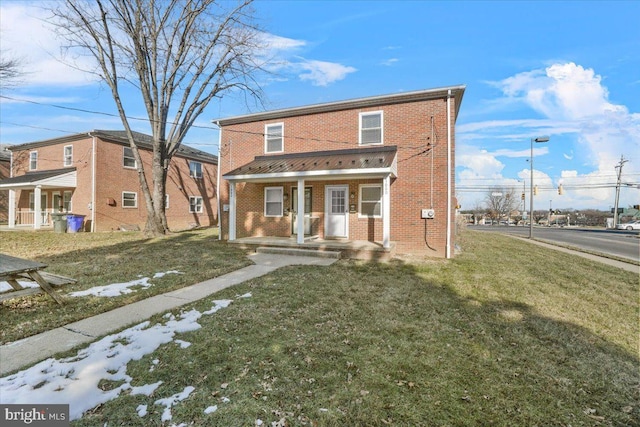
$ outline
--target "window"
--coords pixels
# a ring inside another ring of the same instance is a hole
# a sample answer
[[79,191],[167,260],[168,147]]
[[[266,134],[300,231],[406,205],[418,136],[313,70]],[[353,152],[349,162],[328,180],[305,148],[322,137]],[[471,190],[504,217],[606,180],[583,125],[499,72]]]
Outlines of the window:
[[73,146],[71,145],[67,145],[69,146],[64,146],[63,163],[65,167],[74,165],[73,164]]
[[203,201],[202,197],[198,196],[190,196],[189,201],[189,212],[192,213],[202,213],[203,211]]
[[360,145],[364,145],[383,144],[383,115],[382,111],[377,111],[379,112],[360,113]]
[[29,170],[31,170],[32,171],[37,169],[37,165],[38,155],[37,151],[34,151],[30,152],[30,157]]
[[283,216],[283,187],[265,187],[265,206],[264,208],[265,216],[270,217]]
[[63,209],[67,212],[72,212],[71,197],[72,199],[72,191],[64,191],[63,194]]
[[265,125],[265,153],[275,153],[284,151],[283,142],[283,123]]
[[131,147],[123,147],[123,166],[126,168],[137,168],[137,163],[133,155],[133,151]]
[[194,178],[202,178],[202,163],[193,161],[190,161],[189,164],[190,172],[190,176]]
[[137,208],[137,193],[135,192],[123,192],[122,195],[122,207],[127,208]]
[[381,185],[375,184],[370,185],[360,185],[359,205],[360,203],[359,212],[359,217],[366,217],[381,218],[382,193],[382,189]]

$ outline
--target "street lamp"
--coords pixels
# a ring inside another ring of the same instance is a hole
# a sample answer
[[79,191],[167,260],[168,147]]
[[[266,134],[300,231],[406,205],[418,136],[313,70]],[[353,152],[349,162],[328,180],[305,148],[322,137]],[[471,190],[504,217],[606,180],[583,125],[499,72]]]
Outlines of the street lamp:
[[529,239],[531,239],[533,235],[533,214],[534,212],[533,195],[534,184],[533,179],[533,142],[540,143],[545,143],[549,141],[549,136],[538,136],[540,137],[531,138],[530,164],[530,210],[531,214],[529,220],[530,218],[529,235]]

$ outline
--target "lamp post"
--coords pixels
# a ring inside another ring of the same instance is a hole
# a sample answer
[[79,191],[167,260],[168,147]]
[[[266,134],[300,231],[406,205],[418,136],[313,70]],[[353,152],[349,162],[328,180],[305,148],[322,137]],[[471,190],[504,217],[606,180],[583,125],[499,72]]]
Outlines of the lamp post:
[[549,141],[549,136],[538,136],[540,137],[531,138],[530,165],[530,211],[531,213],[530,218],[529,235],[529,239],[531,239],[533,235],[533,215],[534,211],[533,194],[534,185],[533,178],[533,146],[534,142],[539,143],[545,143]]

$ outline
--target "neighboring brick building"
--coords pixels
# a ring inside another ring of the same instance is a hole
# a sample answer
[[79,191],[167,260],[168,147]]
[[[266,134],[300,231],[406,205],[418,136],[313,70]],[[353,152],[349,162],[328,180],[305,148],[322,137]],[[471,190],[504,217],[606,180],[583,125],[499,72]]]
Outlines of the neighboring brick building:
[[[59,138],[19,145],[9,146],[12,156],[11,178],[0,180],[0,191],[9,189],[8,227],[28,225],[36,229],[43,225],[51,225],[51,212],[67,212],[85,216],[84,231],[107,231],[120,229],[124,226],[138,226],[141,230],[145,226],[147,215],[144,198],[141,191],[135,162],[124,131],[95,130],[90,132]],[[174,230],[202,226],[217,225],[217,202],[216,198],[217,156],[182,145],[170,163],[166,186],[166,216],[169,227]],[[151,136],[134,132],[149,182],[151,174]]]
[[[220,129],[220,172],[221,236],[231,241],[249,237],[296,237],[295,242],[301,246],[312,238],[377,242],[388,251],[417,252],[448,258],[453,255],[454,218],[456,205],[454,183],[455,124],[465,87],[454,86],[434,89],[365,98],[272,111],[216,120]],[[297,206],[304,206],[304,216],[296,216]],[[297,188],[306,188],[298,194]]]
[[[5,150],[6,145],[0,144],[0,180],[10,177],[10,163],[11,155],[9,151]],[[8,220],[8,190],[4,190],[0,189],[0,224],[6,224]]]

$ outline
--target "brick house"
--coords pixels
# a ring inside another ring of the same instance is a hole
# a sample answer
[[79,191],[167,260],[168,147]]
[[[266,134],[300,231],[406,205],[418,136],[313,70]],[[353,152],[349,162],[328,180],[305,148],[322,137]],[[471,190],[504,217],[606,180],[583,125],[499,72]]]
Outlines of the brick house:
[[[0,180],[10,177],[10,163],[11,155],[9,151],[5,150],[5,146],[2,144],[0,144]],[[6,224],[8,220],[8,190],[4,190],[0,189],[0,224]]]
[[285,109],[214,120],[220,128],[220,171],[221,237],[233,242],[262,237],[288,238],[300,247],[317,242],[371,242],[388,252],[409,252],[449,258],[453,255],[454,222],[456,205],[454,183],[455,123],[466,86],[454,86],[441,88],[379,96]]
[[[93,130],[89,132],[53,139],[11,146],[11,177],[0,181],[0,190],[8,190],[8,227],[27,226],[37,229],[52,224],[51,212],[67,212],[85,216],[84,231],[110,231],[135,226],[143,230],[147,216],[144,198],[140,188],[135,160],[124,131]],[[195,227],[217,225],[217,202],[216,198],[217,156],[182,145],[169,166],[166,187],[166,216],[169,227],[174,230]],[[150,178],[152,153],[150,136],[134,132],[147,174]]]

